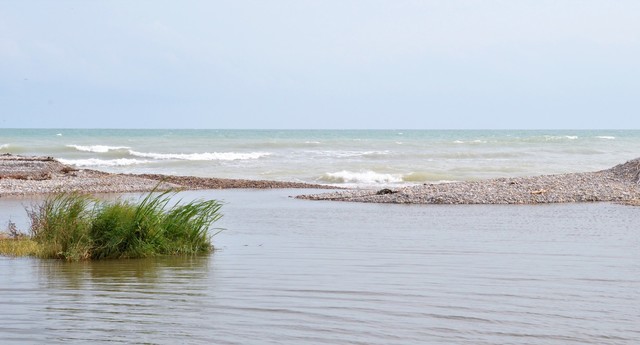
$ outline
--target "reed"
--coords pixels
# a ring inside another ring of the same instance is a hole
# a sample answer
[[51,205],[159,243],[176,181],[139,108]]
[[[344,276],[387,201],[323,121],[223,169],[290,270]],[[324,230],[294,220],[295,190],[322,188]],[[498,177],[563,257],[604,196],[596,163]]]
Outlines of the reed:
[[60,194],[47,198],[42,204],[27,211],[31,219],[31,239],[39,245],[38,256],[45,258],[57,258],[71,260],[123,258],[137,258],[161,255],[183,255],[207,253],[212,251],[211,237],[218,233],[209,234],[210,226],[221,217],[220,210],[221,204],[215,200],[190,202],[167,207],[176,192],[155,193],[151,191],[139,204],[121,200],[113,202],[100,202],[79,194]]

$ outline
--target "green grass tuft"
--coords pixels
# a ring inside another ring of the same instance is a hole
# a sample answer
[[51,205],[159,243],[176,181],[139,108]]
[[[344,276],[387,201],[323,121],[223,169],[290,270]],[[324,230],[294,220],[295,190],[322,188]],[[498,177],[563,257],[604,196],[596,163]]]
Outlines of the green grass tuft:
[[58,194],[47,198],[42,204],[27,211],[31,219],[31,231],[32,239],[41,245],[40,256],[47,258],[55,258],[71,260],[81,260],[90,258],[92,243],[89,233],[91,226],[91,200],[88,196],[73,193],[69,194]]
[[45,258],[56,258],[72,260],[122,258],[137,258],[161,255],[188,255],[212,252],[211,236],[209,230],[212,224],[221,217],[220,210],[221,204],[215,200],[203,201],[194,201],[186,204],[167,207],[175,192],[155,193],[151,192],[139,203],[118,200],[114,202],[98,202],[87,196],[76,194],[60,194],[47,198],[42,204],[27,211],[31,219],[31,228],[32,238],[40,247],[38,255]]

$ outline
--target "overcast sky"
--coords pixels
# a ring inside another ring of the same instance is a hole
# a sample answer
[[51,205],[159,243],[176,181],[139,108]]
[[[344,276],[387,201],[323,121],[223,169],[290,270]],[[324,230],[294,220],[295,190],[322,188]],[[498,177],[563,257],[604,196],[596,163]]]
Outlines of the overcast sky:
[[623,0],[477,0],[397,0],[183,1],[68,1],[0,0],[0,127],[159,128],[297,128],[534,129],[640,129],[640,0]]

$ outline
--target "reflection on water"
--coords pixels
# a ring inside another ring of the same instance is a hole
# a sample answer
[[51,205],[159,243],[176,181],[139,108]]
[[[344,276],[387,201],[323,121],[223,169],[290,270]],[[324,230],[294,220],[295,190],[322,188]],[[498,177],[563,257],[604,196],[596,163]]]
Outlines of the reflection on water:
[[218,250],[211,256],[71,263],[48,260],[0,258],[0,311],[0,344],[48,343],[259,344],[640,344],[640,235],[636,229],[640,208],[606,204],[523,206],[436,206],[370,205],[303,201],[286,198],[292,191],[205,191],[186,193],[181,197],[212,197],[227,200],[221,226],[229,229],[213,239]]
[[[188,329],[177,329],[176,326],[188,319],[200,317],[190,312],[199,310],[199,301],[210,287],[208,281],[213,274],[209,267],[210,257],[170,257],[162,258],[71,263],[52,260],[18,259],[3,261],[2,267],[13,266],[30,267],[29,272],[13,272],[14,283],[3,284],[2,295],[10,298],[13,317],[5,321],[0,328],[3,341],[21,343],[26,340],[34,343],[103,342],[157,342],[150,339],[160,339],[167,343],[175,343],[177,339],[189,336]],[[28,287],[22,286],[26,282],[30,283]]]

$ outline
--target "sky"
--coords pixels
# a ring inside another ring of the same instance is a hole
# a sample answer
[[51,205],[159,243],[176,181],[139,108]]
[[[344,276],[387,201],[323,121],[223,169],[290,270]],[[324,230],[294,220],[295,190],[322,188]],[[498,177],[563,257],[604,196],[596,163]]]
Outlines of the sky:
[[330,0],[130,1],[0,0],[0,128],[203,128],[264,129],[640,129],[640,1],[634,0]]

